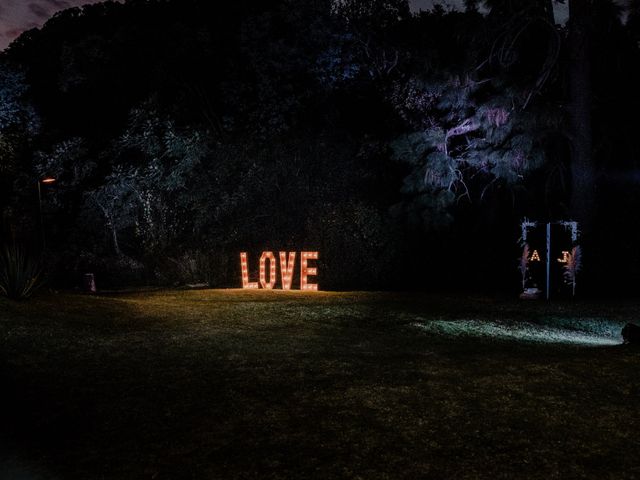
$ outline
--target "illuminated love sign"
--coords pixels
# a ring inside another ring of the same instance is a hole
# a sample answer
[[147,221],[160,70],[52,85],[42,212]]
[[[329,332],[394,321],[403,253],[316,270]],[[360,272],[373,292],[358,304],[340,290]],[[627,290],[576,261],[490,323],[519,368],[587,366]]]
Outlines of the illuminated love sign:
[[[248,256],[245,251],[240,254],[243,289],[274,289],[277,280],[276,259],[274,253],[270,251],[262,252],[259,264],[259,282],[249,282]],[[300,257],[300,290],[313,291],[318,291],[318,284],[308,283],[308,276],[317,276],[317,268],[308,266],[308,260],[318,260],[318,252],[301,252]],[[292,283],[295,266],[296,252],[283,252],[279,252],[281,283],[283,290],[290,290]],[[268,264],[268,276],[267,273],[267,262]]]

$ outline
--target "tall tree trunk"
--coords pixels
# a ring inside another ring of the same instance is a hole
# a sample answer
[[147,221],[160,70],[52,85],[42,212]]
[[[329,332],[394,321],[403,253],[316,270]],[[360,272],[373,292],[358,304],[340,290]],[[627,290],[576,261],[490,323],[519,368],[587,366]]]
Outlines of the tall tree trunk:
[[545,5],[544,5],[548,20],[553,25],[555,25],[555,17],[553,5],[553,0],[545,0]]
[[595,168],[592,155],[591,102],[590,58],[589,37],[592,6],[593,0],[569,0],[570,15],[569,34],[569,48],[570,52],[569,67],[570,95],[570,115],[572,142],[571,169],[571,196],[570,207],[572,216],[581,224],[582,231],[588,234],[592,227],[595,205]]
[[112,239],[112,243],[114,250],[114,251],[117,256],[121,256],[121,252],[119,244],[118,236],[115,224],[112,220],[110,216],[109,218],[108,216],[107,225],[111,233]]

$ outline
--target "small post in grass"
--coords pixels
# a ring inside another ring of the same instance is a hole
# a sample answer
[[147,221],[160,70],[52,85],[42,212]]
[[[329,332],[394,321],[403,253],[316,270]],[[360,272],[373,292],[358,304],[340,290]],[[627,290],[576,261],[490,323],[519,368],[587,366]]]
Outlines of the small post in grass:
[[40,225],[41,243],[42,251],[46,250],[46,238],[44,222],[43,218],[42,205],[42,189],[41,185],[49,185],[55,183],[56,179],[52,177],[45,177],[39,179],[37,183],[38,201],[39,221]]
[[547,223],[546,232],[546,299],[549,300],[550,298],[550,277],[551,255],[551,223]]
[[83,283],[85,293],[94,294],[95,294],[97,290],[96,288],[95,277],[93,273],[86,273],[83,278],[84,282]]

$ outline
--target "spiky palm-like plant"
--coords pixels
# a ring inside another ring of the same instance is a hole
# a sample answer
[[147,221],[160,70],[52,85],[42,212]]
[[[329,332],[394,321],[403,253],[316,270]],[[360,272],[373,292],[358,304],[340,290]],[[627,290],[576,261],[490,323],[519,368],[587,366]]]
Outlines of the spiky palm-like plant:
[[4,246],[0,252],[0,294],[16,300],[29,298],[38,288],[42,286],[42,270],[40,261],[28,253],[26,249],[14,244],[9,244]]
[[581,269],[582,265],[581,256],[581,250],[580,246],[574,246],[570,254],[568,254],[566,263],[563,268],[565,269],[563,273],[566,283],[572,286],[572,295],[575,296],[576,284],[576,278],[578,273]]

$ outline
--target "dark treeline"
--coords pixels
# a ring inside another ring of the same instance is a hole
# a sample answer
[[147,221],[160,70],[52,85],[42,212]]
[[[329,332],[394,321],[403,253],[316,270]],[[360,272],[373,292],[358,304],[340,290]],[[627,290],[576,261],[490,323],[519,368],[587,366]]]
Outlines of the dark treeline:
[[42,29],[25,32],[0,57],[0,199],[4,239],[42,247],[36,186],[41,178],[54,177],[57,183],[42,186],[42,216],[51,281],[64,286],[77,285],[82,272],[95,272],[102,285],[207,282],[214,286],[239,286],[239,251],[249,251],[255,265],[261,250],[318,250],[321,288],[419,288],[517,289],[520,222],[524,217],[541,220],[577,219],[583,226],[584,279],[595,290],[632,289],[640,278],[635,211],[638,206],[640,101],[640,4],[634,2],[626,13],[608,0],[570,0],[571,20],[558,26],[551,0],[468,2],[465,12],[432,11],[413,14],[402,0],[288,1],[130,0],[123,4],[110,2],[66,10],[51,18]]

